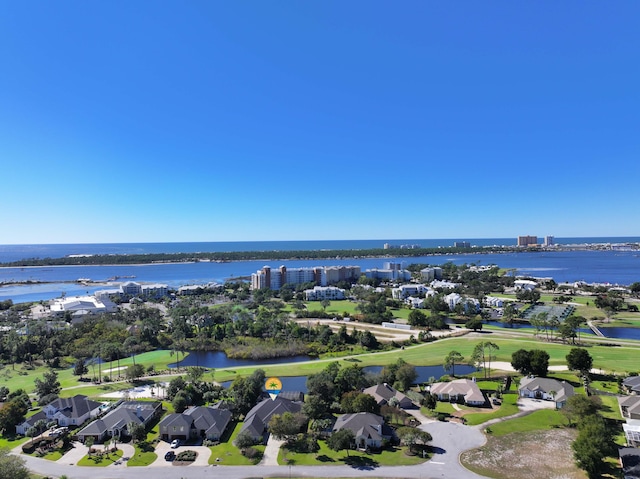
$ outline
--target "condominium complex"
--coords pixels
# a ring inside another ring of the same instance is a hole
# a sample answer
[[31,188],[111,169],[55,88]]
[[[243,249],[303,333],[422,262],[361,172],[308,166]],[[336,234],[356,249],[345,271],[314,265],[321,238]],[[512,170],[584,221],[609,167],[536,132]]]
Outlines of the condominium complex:
[[324,267],[302,268],[288,268],[285,266],[281,266],[277,269],[273,269],[269,266],[266,266],[251,275],[251,288],[255,290],[260,289],[267,289],[278,290],[285,284],[297,285],[295,284],[313,283],[320,286],[324,286],[342,281],[356,281],[360,276],[361,271],[359,266],[340,266]]
[[383,262],[383,269],[373,268],[365,270],[365,276],[368,278],[377,279],[385,281],[409,281],[411,278],[411,273],[405,269],[405,263]]
[[537,236],[518,236],[517,241],[517,246],[522,247],[537,245]]
[[313,289],[309,289],[304,291],[306,301],[336,300],[341,300],[345,298],[345,290],[340,288],[334,287],[315,286]]

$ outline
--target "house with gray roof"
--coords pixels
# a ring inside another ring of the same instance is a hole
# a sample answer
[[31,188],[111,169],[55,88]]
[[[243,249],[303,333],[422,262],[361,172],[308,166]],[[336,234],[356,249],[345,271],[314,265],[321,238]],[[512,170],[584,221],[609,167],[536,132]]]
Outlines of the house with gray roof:
[[622,385],[627,391],[632,394],[640,394],[640,376],[630,376],[623,380]]
[[161,438],[169,442],[175,439],[186,440],[197,438],[206,439],[214,441],[220,440],[231,420],[232,414],[229,410],[206,407],[193,407],[180,414],[176,413],[170,414],[164,417],[159,424]]
[[640,448],[619,448],[619,455],[624,479],[640,479]]
[[629,419],[640,419],[640,396],[631,395],[633,396],[619,396],[618,399],[619,406],[622,417]]
[[111,411],[104,416],[95,420],[76,434],[77,440],[84,442],[88,437],[92,437],[95,442],[101,442],[108,437],[112,437],[121,438],[130,436],[129,430],[130,424],[141,424],[146,427],[162,413],[162,403],[159,401],[124,401]]
[[69,398],[58,398],[43,407],[43,409],[20,424],[16,428],[16,433],[25,435],[29,428],[33,427],[38,420],[45,420],[47,423],[55,421],[60,426],[66,427],[82,425],[87,420],[99,415],[101,403],[94,401],[83,395],[77,395]]
[[302,403],[289,400],[279,396],[274,399],[264,399],[250,410],[245,417],[244,423],[239,433],[248,433],[256,441],[263,441],[268,430],[268,424],[272,416],[276,414],[280,415],[286,412],[295,413],[299,413],[302,407]]
[[371,413],[361,412],[359,413],[345,414],[338,417],[333,427],[332,432],[336,432],[345,429],[352,431],[355,437],[355,444],[357,448],[364,449],[368,447],[378,449],[382,447],[382,441],[392,439],[392,431],[384,424],[384,420],[381,416]]
[[518,390],[520,397],[524,397],[547,400],[555,402],[556,408],[560,409],[565,405],[568,398],[575,395],[574,389],[572,385],[565,381],[559,381],[551,378],[533,377],[524,377],[520,382]]
[[432,384],[430,388],[430,392],[438,397],[438,401],[463,402],[468,405],[473,406],[480,406],[485,404],[486,398],[474,380],[464,378],[455,380],[448,382],[441,382]]
[[404,409],[409,408],[415,408],[415,405],[411,399],[401,392],[388,385],[387,383],[383,383],[372,386],[363,390],[363,393],[370,395],[374,397],[378,405],[382,406],[390,403],[396,403],[399,407]]

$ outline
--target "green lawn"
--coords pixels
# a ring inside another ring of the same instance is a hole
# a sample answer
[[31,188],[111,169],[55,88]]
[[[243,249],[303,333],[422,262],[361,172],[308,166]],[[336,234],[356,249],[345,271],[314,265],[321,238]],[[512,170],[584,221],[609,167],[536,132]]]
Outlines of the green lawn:
[[350,450],[348,457],[346,451],[337,452],[332,450],[327,446],[326,441],[318,441],[321,449],[316,453],[296,453],[285,451],[282,447],[278,456],[278,463],[282,465],[343,465],[347,464],[352,466],[373,467],[385,465],[413,465],[423,463],[428,457],[424,459],[420,456],[415,455],[407,456],[405,447],[397,448],[393,448],[393,450],[384,450],[379,453],[372,453],[368,454],[361,451]]
[[123,450],[117,450],[116,452],[105,455],[100,455],[96,454],[88,455],[82,458],[77,464],[79,466],[104,467],[108,466],[112,464],[118,460],[123,457]]
[[479,412],[474,412],[465,414],[464,417],[467,425],[476,425],[481,424],[493,419],[509,416],[517,413],[519,410],[516,404],[518,399],[518,395],[514,393],[506,393],[508,394],[503,394],[502,403],[498,409],[491,413],[483,412],[478,408],[467,408],[470,410],[478,410]]
[[151,464],[156,460],[158,456],[155,452],[145,452],[141,451],[139,447],[135,446],[135,455],[127,461],[127,466],[133,467],[140,466],[147,466]]
[[613,396],[598,396],[602,402],[602,408],[599,413],[604,417],[610,419],[622,421],[623,419],[621,414],[617,397]]
[[[361,366],[386,365],[394,362],[401,358],[416,366],[441,365],[444,357],[452,350],[458,351],[466,358],[470,357],[474,347],[481,340],[465,336],[454,338],[449,338],[413,346],[408,346],[403,350],[393,350],[359,355],[351,359],[342,359],[344,365],[356,363]],[[565,344],[543,342],[531,337],[502,338],[497,336],[491,336],[484,339],[490,339],[501,348],[496,352],[496,360],[510,362],[512,353],[519,349],[533,349],[542,348],[550,354],[550,365],[566,365],[565,357],[573,346]],[[588,349],[594,360],[594,367],[614,371],[637,371],[640,359],[640,348],[628,346],[610,347],[589,344]],[[291,376],[315,374],[325,368],[327,364],[337,359],[322,359],[306,362],[259,366],[270,376]],[[248,376],[257,366],[248,366],[229,369],[219,369],[214,373],[217,381],[233,380],[236,376]]]
[[558,411],[554,409],[542,409],[525,416],[508,420],[494,424],[490,426],[491,434],[497,436],[501,436],[516,432],[521,433],[567,426],[567,421],[563,415]]
[[31,438],[27,437],[17,436],[10,437],[6,437],[2,436],[0,439],[0,448],[7,448],[12,449],[26,442]]
[[[212,452],[209,460],[209,464],[228,465],[254,465],[255,462],[243,456],[238,448],[233,443],[239,433],[243,423],[237,423],[230,434],[225,434],[220,444],[210,448]],[[254,448],[263,453],[266,446],[263,445],[254,446]]]

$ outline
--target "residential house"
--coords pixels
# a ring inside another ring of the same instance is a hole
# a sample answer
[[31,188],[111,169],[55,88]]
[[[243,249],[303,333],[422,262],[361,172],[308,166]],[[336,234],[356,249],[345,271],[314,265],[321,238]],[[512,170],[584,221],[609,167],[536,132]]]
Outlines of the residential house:
[[68,427],[71,426],[79,426],[89,419],[99,415],[101,403],[91,400],[83,395],[77,395],[69,398],[59,398],[44,406],[43,409],[20,424],[16,428],[16,433],[25,435],[30,428],[34,426],[37,421],[44,420],[48,423],[55,421],[60,426]]
[[633,395],[631,396],[626,396],[618,397],[618,402],[621,414],[625,419],[626,421],[623,425],[623,429],[627,443],[632,446],[640,446],[640,396]]
[[415,408],[415,405],[411,399],[401,392],[397,390],[385,383],[372,386],[363,390],[363,393],[368,394],[374,397],[379,406],[390,404],[390,402],[395,403],[401,408],[405,409],[410,408]]
[[463,402],[468,405],[473,406],[477,406],[484,405],[486,401],[485,397],[475,381],[463,378],[454,380],[449,382],[442,382],[431,384],[430,393],[436,395],[440,401],[458,402]]
[[239,433],[247,432],[256,441],[263,441],[268,430],[268,425],[272,416],[276,414],[280,415],[286,412],[297,413],[301,411],[302,403],[282,398],[279,396],[272,400],[269,398],[265,399],[260,402],[249,411],[246,416],[242,427]]
[[121,438],[130,436],[129,428],[131,424],[141,424],[147,427],[149,423],[160,416],[162,412],[162,403],[159,401],[126,401],[121,403],[114,409],[101,418],[95,420],[76,434],[79,441],[84,442],[88,437],[92,437],[95,442],[101,442],[109,437]]
[[533,291],[538,285],[537,282],[530,280],[515,280],[514,282],[514,286],[516,291],[521,290]]
[[626,440],[628,445],[635,447],[640,447],[640,420],[632,419],[626,419],[626,422],[622,425]]
[[361,413],[345,414],[338,417],[333,427],[332,432],[336,432],[343,429],[347,429],[352,431],[355,437],[355,443],[357,448],[364,449],[368,447],[377,449],[382,447],[383,440],[390,440],[392,437],[392,432],[384,423],[384,419],[380,416],[372,413],[360,412]]
[[218,441],[225,431],[231,420],[232,414],[229,410],[206,407],[193,407],[180,414],[176,413],[170,414],[164,417],[159,424],[160,436],[162,439],[169,442],[175,439],[188,440],[194,438],[209,439],[207,440]]
[[622,384],[626,391],[632,394],[640,394],[640,376],[630,376],[623,380]]
[[640,479],[640,450],[636,448],[620,448],[619,451],[620,462],[622,469],[624,479]]
[[624,418],[631,419],[636,419],[640,420],[640,396],[622,396],[618,397],[618,401],[620,409],[621,414]]
[[567,399],[575,394],[573,386],[565,381],[559,381],[551,378],[533,377],[525,377],[520,381],[520,385],[518,389],[520,397],[534,398],[537,399],[550,400],[555,402],[556,408],[561,409],[566,403]]

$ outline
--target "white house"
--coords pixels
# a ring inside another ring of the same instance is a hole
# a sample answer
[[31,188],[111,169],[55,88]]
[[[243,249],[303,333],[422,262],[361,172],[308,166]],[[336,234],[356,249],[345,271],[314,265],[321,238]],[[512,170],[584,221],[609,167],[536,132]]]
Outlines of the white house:
[[448,382],[435,383],[431,385],[430,392],[438,397],[440,401],[460,402],[464,401],[465,404],[473,406],[483,405],[486,401],[484,395],[474,380],[466,379],[458,379]]
[[575,394],[573,386],[565,381],[561,382],[555,379],[538,377],[525,377],[520,381],[520,385],[518,389],[519,395],[521,397],[540,399],[552,401],[556,402],[556,408],[562,408],[566,403],[567,399]]
[[458,283],[454,283],[449,281],[441,280],[435,280],[430,283],[430,287],[435,289],[439,288],[446,289],[454,289],[461,285]]
[[530,280],[515,280],[514,285],[515,289],[518,290],[526,290],[531,291],[535,289],[538,285],[537,282]]
[[18,434],[26,435],[28,430],[35,425],[36,421],[43,420],[48,423],[55,421],[60,426],[68,427],[82,425],[86,420],[97,417],[100,411],[101,403],[91,400],[83,395],[78,395],[68,398],[59,398],[44,406],[43,409],[20,424],[15,427]]
[[55,299],[50,303],[50,311],[56,316],[64,316],[67,312],[75,316],[81,316],[89,314],[109,313],[117,310],[117,306],[107,298],[100,298],[93,296],[74,296]]

